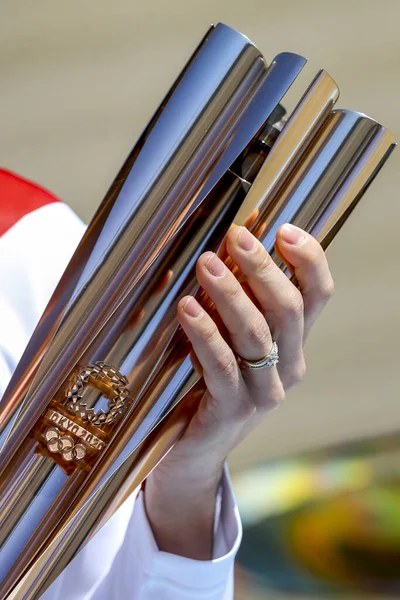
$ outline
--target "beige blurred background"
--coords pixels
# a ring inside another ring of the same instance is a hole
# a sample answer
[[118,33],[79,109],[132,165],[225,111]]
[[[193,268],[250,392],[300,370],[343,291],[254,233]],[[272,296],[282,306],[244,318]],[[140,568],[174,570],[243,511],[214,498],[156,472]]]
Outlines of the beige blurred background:
[[[197,2],[178,0],[144,2],[131,0],[37,0],[33,2],[2,0],[0,7],[0,164],[41,183],[66,201],[85,219],[89,220],[136,138],[211,22],[222,21],[242,31],[254,41],[269,60],[281,50],[295,51],[310,58],[309,78],[322,66],[338,81],[342,93],[339,105],[369,114],[400,134],[400,1],[337,0],[333,3],[314,0],[268,2],[264,0],[204,0]],[[399,315],[400,201],[398,192],[399,150],[389,162],[331,248],[329,258],[336,282],[336,294],[315,328],[307,347],[308,372],[305,384],[289,396],[284,406],[268,418],[232,456],[231,467],[238,468],[261,460],[398,430],[400,420],[398,375],[399,371],[400,319]]]
[[[131,0],[37,0],[33,2],[3,0],[0,5],[0,164],[37,181],[64,199],[86,220],[90,218],[125,157],[157,105],[211,22],[223,21],[247,34],[269,59],[281,50],[291,50],[310,58],[309,77],[322,65],[338,82],[342,93],[339,105],[365,112],[396,132],[400,132],[400,33],[400,1],[337,0],[334,4],[315,0],[268,2],[264,0],[204,0],[200,3],[181,0],[138,2]],[[326,445],[398,430],[400,419],[398,379],[400,319],[399,314],[400,206],[397,177],[400,153],[395,153],[331,248],[328,255],[336,282],[336,295],[315,328],[307,346],[308,372],[305,384],[289,396],[284,406],[274,414],[232,455],[232,467]]]

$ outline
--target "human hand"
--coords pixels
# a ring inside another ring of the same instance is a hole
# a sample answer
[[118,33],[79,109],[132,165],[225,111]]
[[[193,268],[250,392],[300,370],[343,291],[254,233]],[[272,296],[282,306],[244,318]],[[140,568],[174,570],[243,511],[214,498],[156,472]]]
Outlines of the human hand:
[[[188,552],[194,557],[204,558],[210,554],[210,532],[216,491],[226,456],[266,415],[283,401],[287,391],[303,379],[305,372],[303,345],[311,327],[333,292],[333,282],[323,250],[315,239],[296,227],[285,225],[277,233],[276,251],[297,278],[298,289],[276,265],[258,240],[244,227],[233,227],[227,235],[226,249],[239,270],[244,286],[214,253],[206,252],[199,258],[196,271],[198,282],[214,303],[222,324],[222,329],[201,307],[195,298],[187,296],[178,303],[178,319],[192,345],[196,364],[203,376],[207,389],[185,434],[151,476],[146,485],[146,507],[157,538],[166,541],[163,545],[175,552],[189,554],[179,543],[176,527],[170,526],[178,520],[181,528],[187,514],[187,524],[197,522],[196,548]],[[258,360],[271,352],[274,339],[279,347],[279,362],[277,366],[255,369],[241,368],[238,356],[251,361]],[[169,514],[169,526],[165,526],[165,514]]]

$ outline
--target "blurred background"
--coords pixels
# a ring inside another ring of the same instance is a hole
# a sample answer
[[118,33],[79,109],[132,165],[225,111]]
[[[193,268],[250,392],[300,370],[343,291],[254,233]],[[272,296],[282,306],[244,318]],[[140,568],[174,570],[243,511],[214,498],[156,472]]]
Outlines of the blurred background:
[[[328,252],[337,292],[310,337],[306,351],[308,371],[305,383],[242,444],[231,457],[230,464],[246,532],[237,564],[237,600],[343,597],[357,599],[372,594],[377,598],[397,597],[400,592],[400,462],[398,429],[400,420],[398,378],[400,326],[399,308],[400,208],[397,185],[400,159],[396,151]],[[268,59],[283,50],[301,53],[310,59],[304,81],[311,79],[319,67],[325,68],[337,81],[342,92],[338,105],[367,113],[396,133],[400,132],[400,33],[400,3],[396,0],[337,0],[334,4],[318,0],[282,0],[274,3],[263,0],[203,0],[198,3],[182,0],[144,2],[132,0],[38,0],[29,3],[18,0],[2,0],[0,7],[0,165],[39,182],[71,205],[85,220],[89,220],[137,137],[210,24],[222,21],[248,35]]]

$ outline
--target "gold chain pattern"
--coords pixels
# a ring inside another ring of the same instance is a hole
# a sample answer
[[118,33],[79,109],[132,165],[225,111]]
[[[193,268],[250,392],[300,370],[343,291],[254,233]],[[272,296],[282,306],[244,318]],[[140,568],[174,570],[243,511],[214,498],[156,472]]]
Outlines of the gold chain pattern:
[[[66,396],[69,400],[67,406],[68,410],[83,420],[98,426],[114,422],[126,409],[126,402],[129,392],[126,386],[128,382],[127,378],[120,373],[116,367],[103,362],[98,362],[85,368],[79,373],[73,375],[69,386],[66,391]],[[84,389],[89,383],[103,392],[109,402],[108,411],[101,410],[96,413],[93,408],[88,408],[86,404],[82,402]]]

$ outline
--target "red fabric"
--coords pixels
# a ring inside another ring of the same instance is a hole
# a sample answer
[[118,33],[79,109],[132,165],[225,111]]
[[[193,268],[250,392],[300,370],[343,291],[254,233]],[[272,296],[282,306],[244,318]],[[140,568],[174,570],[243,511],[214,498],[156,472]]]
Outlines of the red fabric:
[[0,169],[0,235],[2,235],[26,214],[47,204],[59,201],[57,198],[44,189],[37,185],[20,177],[12,172]]

